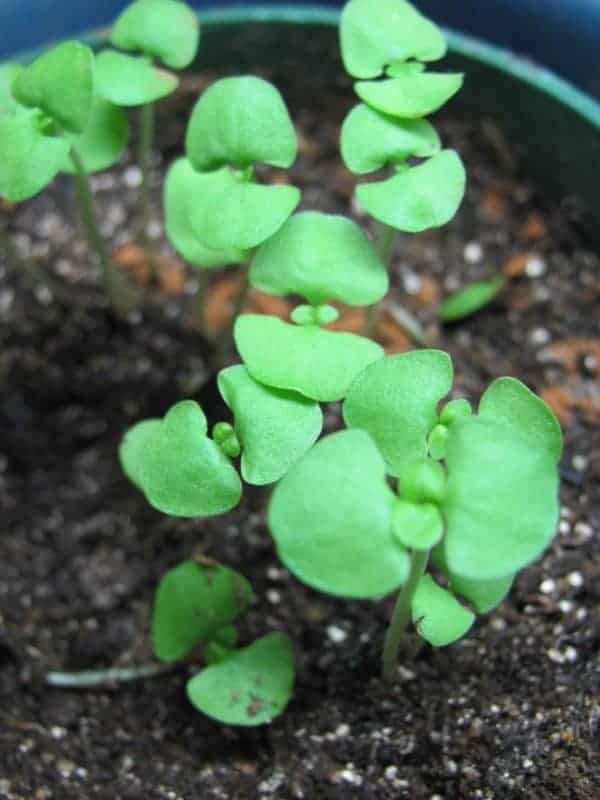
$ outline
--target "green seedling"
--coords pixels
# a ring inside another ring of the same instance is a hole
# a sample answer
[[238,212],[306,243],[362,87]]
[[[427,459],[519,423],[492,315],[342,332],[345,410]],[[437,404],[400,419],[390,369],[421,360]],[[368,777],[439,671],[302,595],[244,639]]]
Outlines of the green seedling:
[[242,648],[237,647],[237,630],[233,625],[255,599],[249,583],[242,575],[218,564],[209,562],[185,561],[164,575],[156,592],[152,625],[152,639],[155,656],[162,661],[173,662],[186,658],[201,645],[207,666],[187,681],[187,693],[191,703],[207,716],[226,724],[254,726],[269,722],[283,711],[291,698],[294,681],[294,663],[291,642],[283,633],[273,632]]
[[443,322],[453,322],[475,313],[490,304],[498,295],[506,283],[501,275],[488,280],[472,283],[449,295],[442,303],[439,310],[439,316]]
[[73,174],[80,203],[81,214],[91,246],[95,251],[102,270],[107,293],[115,309],[124,311],[129,307],[130,299],[126,288],[111,264],[97,223],[88,174],[108,168],[117,162],[125,149],[129,134],[127,119],[122,111],[97,93],[93,52],[86,46],[73,40],[54,47],[25,68],[17,65],[4,65],[0,72],[0,147],[4,155],[0,167],[0,195],[12,202],[21,202],[39,193],[60,173]]
[[[142,239],[147,247],[147,231],[150,215],[149,170],[155,129],[155,103],[175,91],[179,84],[178,78],[171,71],[187,68],[197,55],[200,38],[200,28],[197,16],[187,4],[178,0],[136,0],[124,9],[113,25],[110,39],[113,46],[123,51],[132,51],[138,55],[107,50],[99,54],[96,64],[98,92],[117,106],[140,107],[139,164],[142,176],[140,194]],[[157,66],[156,61],[165,66]]]

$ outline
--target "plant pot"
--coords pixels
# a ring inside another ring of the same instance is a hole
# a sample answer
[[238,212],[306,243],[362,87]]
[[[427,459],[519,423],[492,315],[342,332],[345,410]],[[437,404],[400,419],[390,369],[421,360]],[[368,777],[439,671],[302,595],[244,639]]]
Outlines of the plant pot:
[[[403,287],[413,310],[432,323],[437,292],[485,273],[489,260],[514,278],[500,301],[463,325],[435,330],[438,345],[454,354],[458,391],[476,400],[491,376],[512,373],[563,405],[567,438],[561,538],[550,554],[524,572],[507,602],[459,645],[448,650],[407,653],[394,688],[384,687],[378,676],[381,639],[392,604],[343,601],[310,591],[281,569],[264,524],[265,492],[249,492],[242,506],[225,519],[183,521],[155,513],[120,474],[115,455],[122,430],[142,416],[159,416],[179,396],[200,398],[214,423],[223,413],[204,384],[196,339],[165,312],[127,326],[85,306],[61,312],[2,302],[9,324],[0,329],[0,370],[7,375],[0,398],[3,429],[0,483],[4,530],[0,543],[0,694],[5,754],[0,792],[27,797],[177,797],[370,798],[493,797],[562,797],[566,784],[574,798],[591,797],[590,754],[597,746],[597,635],[594,629],[598,549],[591,526],[597,520],[597,361],[600,356],[594,305],[600,295],[598,260],[550,197],[538,202],[541,189],[555,194],[582,225],[597,223],[597,189],[583,167],[574,173],[578,155],[597,156],[598,119],[593,105],[549,75],[460,37],[452,37],[451,63],[469,72],[458,121],[444,128],[458,146],[486,119],[485,163],[472,163],[471,192],[456,222],[442,232],[403,239],[392,273],[397,295]],[[38,678],[47,668],[81,669],[148,660],[148,619],[154,589],[161,573],[195,551],[238,567],[253,581],[259,600],[241,626],[244,639],[281,627],[296,641],[299,671],[296,698],[284,716],[258,733],[224,728],[197,714],[184,700],[185,671],[119,689],[77,693],[42,688]],[[204,46],[197,66],[212,75],[258,69],[279,84],[304,135],[303,158],[309,199],[327,210],[348,211],[353,181],[338,165],[336,134],[340,119],[353,102],[351,86],[339,70],[333,11],[206,13]],[[42,198],[31,210],[45,221],[61,204]],[[531,123],[546,120],[537,137],[521,118],[527,113]],[[499,100],[519,97],[519,112],[508,111]],[[180,152],[169,142],[165,161]],[[165,134],[168,114],[157,128]]]

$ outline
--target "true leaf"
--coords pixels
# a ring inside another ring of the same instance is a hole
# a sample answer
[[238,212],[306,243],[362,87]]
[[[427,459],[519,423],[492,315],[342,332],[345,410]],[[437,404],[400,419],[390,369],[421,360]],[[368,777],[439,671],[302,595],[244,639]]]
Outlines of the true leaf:
[[179,158],[170,168],[166,176],[163,195],[166,234],[171,244],[191,265],[207,269],[225,266],[231,264],[242,263],[247,260],[247,254],[243,251],[234,249],[222,251],[208,248],[200,241],[190,220],[190,207],[205,190],[206,183],[210,183],[210,176],[196,172],[186,158]]
[[152,624],[152,634],[153,649],[157,658],[166,662],[176,661],[186,656],[194,647],[215,637],[222,628],[229,625],[249,607],[254,597],[250,584],[242,575],[219,564],[204,564],[193,561],[185,561],[167,572],[161,580],[155,596]]
[[137,487],[143,491],[142,480],[142,474],[145,461],[144,452],[146,446],[150,439],[160,432],[162,425],[162,419],[147,419],[136,424],[127,430],[119,446],[119,460],[124,473]]
[[284,185],[267,186],[245,181],[230,169],[224,168],[207,174],[203,193],[195,198],[189,209],[189,220],[198,237],[208,248],[218,250],[246,250],[256,247],[275,233],[293,212],[300,200],[300,192],[296,187]]
[[18,75],[12,86],[13,95],[19,103],[25,106],[40,109],[59,123],[68,131],[75,133],[82,133],[88,122],[93,100],[93,77],[94,57],[90,48],[76,41],[67,41],[44,53]]
[[328,331],[313,325],[297,326],[267,315],[247,315],[238,316],[234,331],[237,348],[253,379],[272,387],[296,391],[308,398],[322,402],[332,402],[343,398],[353,380],[367,365],[383,357],[383,350],[379,345],[366,338],[353,334]]
[[400,231],[414,233],[445,225],[456,213],[465,193],[466,177],[464,167],[458,155],[452,150],[444,150],[418,166],[412,167],[386,180],[358,185],[356,192],[358,199],[367,212],[380,221]]
[[517,379],[510,377],[502,377],[492,382],[480,400],[478,414],[481,419],[490,419],[507,426],[518,433],[532,448],[545,450],[557,463],[562,455],[563,438],[559,423],[548,405]]
[[269,526],[276,542],[279,555],[286,567],[302,581],[315,588],[333,595],[361,598],[381,596],[394,590],[406,580],[410,561],[405,550],[394,538],[392,528],[392,513],[394,497],[386,482],[384,461],[372,440],[364,431],[340,431],[323,439],[292,467],[276,488],[271,499],[268,517]]
[[440,306],[439,315],[443,322],[451,322],[463,318],[472,314],[491,303],[497,296],[504,286],[504,279],[499,276],[489,280],[476,282],[458,290],[447,297]]
[[402,467],[427,456],[427,435],[437,420],[437,404],[450,390],[453,377],[452,361],[445,352],[434,350],[422,350],[386,357],[376,362],[360,373],[350,388],[343,406],[344,419],[348,427],[364,429],[371,435],[382,453],[392,474],[398,475]]
[[516,572],[539,556],[552,538],[558,519],[558,477],[555,454],[552,447],[531,447],[531,440],[504,424],[487,418],[471,417],[454,423],[449,432],[446,454],[448,477],[443,510],[448,528],[444,541],[444,555],[448,568],[453,575],[479,580],[503,578]]
[[[83,162],[85,169],[88,174],[106,169],[118,162],[127,144],[129,133],[129,126],[127,117],[123,111],[100,97],[95,97],[92,106],[87,126],[81,134],[66,134],[69,140],[76,149]],[[68,156],[61,167],[61,171],[71,175],[75,172],[75,166]]]
[[439,542],[443,534],[444,526],[442,517],[438,508],[431,503],[418,504],[407,501],[399,500],[394,503],[393,518],[393,529],[395,537],[404,547],[414,550],[429,550]]
[[289,218],[275,235],[265,242],[257,251],[251,265],[250,280],[256,288],[274,295],[300,294],[315,306],[333,299],[352,305],[369,305],[377,302],[386,294],[389,282],[387,272],[374,247],[357,224],[345,217],[309,211],[296,214]]
[[428,115],[439,109],[461,88],[464,78],[461,73],[424,73],[406,73],[400,77],[385,79],[381,81],[360,81],[355,84],[355,90],[360,99],[373,109],[392,116],[407,119],[417,119]]
[[12,113],[16,110],[18,105],[12,94],[12,85],[17,77],[20,75],[24,67],[18,64],[7,63],[0,65],[0,117]]
[[234,165],[243,169],[257,162],[287,168],[295,161],[297,150],[296,134],[283,99],[277,89],[267,81],[253,76],[242,76],[222,79],[212,84],[201,96],[192,112],[186,135],[186,153],[195,168],[200,171],[211,171],[223,166]]
[[151,505],[166,514],[183,517],[208,516],[222,514],[237,505],[241,496],[241,483],[237,472],[215,443],[206,436],[206,419],[200,407],[194,401],[182,401],[171,408],[162,422],[161,428],[149,437],[143,448],[143,463],[139,477],[144,492]]
[[374,78],[380,75],[386,65],[413,58],[425,61],[437,60],[446,53],[446,44],[442,33],[435,25],[420,14],[414,6],[404,0],[379,0],[375,3],[371,0],[351,0],[344,8],[341,18],[340,27],[342,56],[346,70],[352,76],[362,78]]
[[342,157],[347,167],[356,174],[365,174],[379,169],[389,163],[400,164],[411,156],[426,158],[440,151],[441,147],[440,138],[432,125],[423,119],[403,120],[378,112],[366,105],[360,103],[347,116],[342,127],[340,144]]
[[459,603],[452,593],[439,586],[429,575],[425,575],[420,581],[412,601],[412,619],[421,637],[435,647],[441,647],[449,645],[462,637],[471,627],[475,619],[475,615]]
[[187,682],[187,695],[194,707],[210,717],[226,724],[245,726],[256,726],[267,723],[283,712],[292,696],[295,674],[293,648],[289,638],[282,633],[275,632],[263,637],[247,647],[236,651],[223,660],[204,669]]
[[255,381],[244,366],[233,366],[221,371],[218,377],[219,392],[235,416],[235,430],[242,446],[241,472],[245,481],[251,484],[260,485],[272,483],[280,479],[299,458],[314,444],[322,429],[323,417],[318,404],[293,392],[268,387]]
[[68,154],[71,145],[63,138],[48,136],[40,131],[39,120],[39,112],[20,108],[12,115],[0,117],[0,151],[3,155],[0,159],[0,195],[13,203],[24,201],[37,194],[51,182],[60,170]]
[[136,57],[109,50],[105,50],[96,57],[96,91],[107,100],[119,106],[136,106],[151,103],[172,93],[177,87],[179,82],[177,77],[168,71],[155,67],[145,57]]
[[125,8],[114,24],[111,35],[111,43],[121,49],[139,51],[149,56],[156,57],[172,69],[183,69],[192,62],[198,49],[200,30],[198,18],[191,8],[178,0],[138,0]]

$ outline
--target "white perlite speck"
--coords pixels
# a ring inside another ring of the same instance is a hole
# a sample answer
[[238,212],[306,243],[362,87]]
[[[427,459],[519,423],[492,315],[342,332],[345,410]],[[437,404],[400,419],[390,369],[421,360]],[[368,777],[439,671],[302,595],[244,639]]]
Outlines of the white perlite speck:
[[329,638],[333,643],[338,644],[344,642],[347,638],[348,634],[343,629],[338,626],[334,625],[329,625],[326,630],[327,634]]

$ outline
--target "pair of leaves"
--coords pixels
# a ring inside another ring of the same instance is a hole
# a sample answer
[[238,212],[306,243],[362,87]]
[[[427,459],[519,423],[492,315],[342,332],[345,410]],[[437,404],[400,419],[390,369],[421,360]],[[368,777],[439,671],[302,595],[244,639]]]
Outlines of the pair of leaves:
[[290,217],[277,232],[258,249],[252,261],[249,280],[256,288],[274,295],[300,294],[315,307],[333,299],[352,305],[370,305],[379,301],[387,293],[389,282],[387,272],[374,247],[359,226],[348,218],[317,212],[301,212]]
[[237,505],[242,493],[241,481],[234,467],[214,441],[208,438],[206,416],[194,401],[186,400],[174,405],[162,420],[152,419],[138,423],[126,433],[120,449],[120,459],[124,472],[143,492],[151,505],[164,513],[180,517],[210,516],[225,513]]
[[235,324],[234,335],[237,348],[251,376],[257,381],[271,387],[294,391],[310,399],[322,402],[338,401],[343,398],[353,380],[367,365],[383,357],[383,349],[372,340],[353,334],[328,331],[317,325],[293,325],[271,316],[246,314],[239,316]]
[[183,658],[200,644],[205,644],[209,653],[212,644],[216,644],[221,653],[220,659],[190,679],[187,685],[188,696],[193,705],[208,716],[227,724],[254,726],[268,722],[284,710],[292,694],[294,679],[293,651],[288,637],[280,633],[272,633],[241,649],[234,650],[236,635],[231,625],[248,608],[254,597],[250,584],[242,575],[218,564],[185,561],[163,576],[156,594],[152,626],[153,650],[159,659],[169,662]]
[[155,67],[146,57],[136,57],[110,50],[105,50],[96,57],[96,83],[98,94],[118,106],[130,107],[152,103],[169,95],[178,87],[179,82],[177,77],[168,71]]

